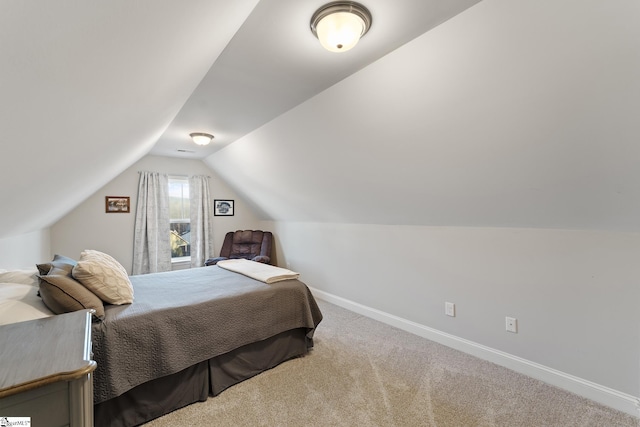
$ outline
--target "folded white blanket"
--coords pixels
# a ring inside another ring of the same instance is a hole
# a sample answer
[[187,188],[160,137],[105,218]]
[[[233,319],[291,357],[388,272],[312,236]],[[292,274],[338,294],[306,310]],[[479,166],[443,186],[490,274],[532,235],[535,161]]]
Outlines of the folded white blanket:
[[239,273],[249,277],[269,284],[285,280],[296,279],[299,277],[299,273],[286,269],[266,264],[244,259],[231,259],[227,260],[219,261],[216,265],[227,270]]

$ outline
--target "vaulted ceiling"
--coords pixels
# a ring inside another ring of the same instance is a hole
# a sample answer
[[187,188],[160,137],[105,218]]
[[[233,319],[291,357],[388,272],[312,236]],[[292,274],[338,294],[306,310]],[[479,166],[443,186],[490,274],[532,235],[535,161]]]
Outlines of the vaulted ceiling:
[[[370,0],[365,4],[373,16],[373,26],[354,50],[340,54],[325,52],[310,30],[310,19],[316,9],[327,2],[321,0],[307,1],[293,0],[263,1],[258,2],[175,118],[152,149],[151,154],[197,158],[203,158],[217,151],[388,53],[480,1],[474,0]],[[189,132],[204,131],[215,135],[215,143],[205,147],[195,147],[188,137]]]
[[[268,219],[444,226],[496,226],[640,230],[640,128],[636,117],[640,107],[640,30],[640,8],[635,0],[510,1],[506,0],[366,0],[374,18],[371,30],[354,50],[339,55],[324,51],[308,29],[311,14],[325,2],[316,0],[191,0],[184,2],[157,0],[92,2],[78,1],[3,0],[0,4],[0,136],[2,167],[0,238],[45,228],[146,154],[202,159]],[[214,133],[214,143],[204,149],[194,146],[187,137],[193,130]]]
[[411,41],[208,158],[206,162],[265,213],[266,217],[292,221],[459,227],[497,227],[640,231],[640,119],[640,2],[629,0],[606,2],[598,0],[529,1],[485,0]]
[[[0,2],[0,135],[2,159],[0,200],[11,209],[3,209],[0,236],[15,235],[47,227],[145,154],[203,158],[263,124],[404,43],[464,10],[480,0],[400,0],[391,5],[385,0],[370,0],[367,5],[374,15],[374,28],[353,54],[334,56],[324,52],[309,30],[309,19],[323,1],[277,0],[192,0],[181,2],[158,0],[88,2],[81,0],[40,1],[36,0],[8,0]],[[216,144],[200,150],[189,141],[188,132],[209,131],[216,135]]]

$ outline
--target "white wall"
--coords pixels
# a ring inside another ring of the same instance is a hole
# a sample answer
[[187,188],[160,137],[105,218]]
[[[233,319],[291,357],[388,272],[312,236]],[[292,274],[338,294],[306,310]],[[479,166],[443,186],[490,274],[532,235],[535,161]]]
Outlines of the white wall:
[[[280,263],[302,273],[301,279],[311,287],[384,312],[551,368],[633,396],[640,396],[640,311],[637,306],[640,301],[640,233],[536,229],[399,226],[288,222],[277,222],[272,225],[277,237]],[[505,316],[517,317],[518,334],[505,332]],[[456,304],[456,317],[447,317],[444,313],[445,300]]]
[[11,237],[0,239],[0,269],[5,269],[9,270],[16,269],[35,269],[35,265],[42,262],[50,259],[50,230],[49,228],[33,232]]
[[[77,259],[83,249],[93,249],[103,251],[113,256],[131,273],[133,257],[133,239],[139,171],[152,171],[178,175],[207,175],[211,177],[210,186],[212,199],[235,199],[235,216],[226,217],[214,216],[214,248],[218,254],[226,232],[238,229],[248,229],[259,228],[260,220],[251,207],[247,204],[201,161],[155,156],[146,156],[110,182],[61,219],[51,227],[51,251]],[[131,213],[105,213],[105,196],[129,196],[131,201]]]

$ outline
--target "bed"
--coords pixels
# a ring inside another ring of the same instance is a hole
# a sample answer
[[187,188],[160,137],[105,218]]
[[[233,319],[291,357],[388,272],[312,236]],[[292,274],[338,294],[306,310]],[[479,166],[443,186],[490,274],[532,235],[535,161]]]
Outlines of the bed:
[[[266,283],[217,266],[198,268],[130,277],[135,295],[133,303],[120,305],[104,304],[104,318],[92,324],[93,357],[98,366],[94,374],[94,417],[96,426],[132,426],[141,424],[184,406],[216,395],[231,386],[292,358],[304,355],[313,347],[313,333],[323,317],[307,285],[295,279]],[[42,316],[47,313],[39,306],[39,311],[31,314]]]

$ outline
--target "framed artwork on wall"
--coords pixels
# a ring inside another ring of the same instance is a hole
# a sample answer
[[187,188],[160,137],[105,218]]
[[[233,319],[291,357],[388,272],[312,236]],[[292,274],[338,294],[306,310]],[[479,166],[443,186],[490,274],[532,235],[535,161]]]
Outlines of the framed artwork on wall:
[[130,213],[130,197],[124,196],[105,196],[105,213]]
[[234,200],[226,200],[214,199],[214,216],[234,216]]

